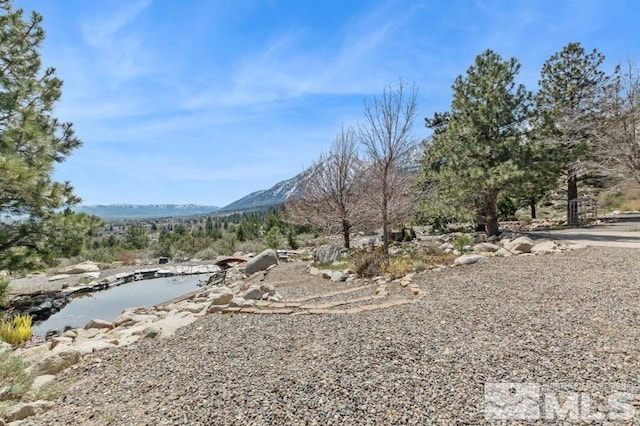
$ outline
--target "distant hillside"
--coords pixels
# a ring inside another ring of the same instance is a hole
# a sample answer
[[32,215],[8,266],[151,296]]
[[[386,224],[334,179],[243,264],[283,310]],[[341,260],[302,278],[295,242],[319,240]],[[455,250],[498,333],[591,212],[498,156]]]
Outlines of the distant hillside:
[[220,209],[218,212],[238,212],[275,206],[283,203],[292,196],[296,194],[300,182],[305,178],[309,171],[305,171],[292,178],[279,182],[269,189],[256,191]]
[[123,219],[135,219],[154,218],[191,216],[216,212],[220,208],[215,206],[208,206],[189,204],[180,205],[172,204],[143,205],[118,204],[120,205],[93,205],[89,206],[83,205],[75,207],[73,211],[95,215],[104,220]]
[[[301,183],[308,177],[314,168],[311,167],[292,178],[279,182],[269,189],[256,191],[218,210],[221,213],[241,212],[243,211],[260,209],[275,206],[283,203],[291,197],[297,194]],[[422,157],[424,147],[418,144],[409,154],[409,164],[402,169],[409,172],[419,171],[420,166],[419,161]]]

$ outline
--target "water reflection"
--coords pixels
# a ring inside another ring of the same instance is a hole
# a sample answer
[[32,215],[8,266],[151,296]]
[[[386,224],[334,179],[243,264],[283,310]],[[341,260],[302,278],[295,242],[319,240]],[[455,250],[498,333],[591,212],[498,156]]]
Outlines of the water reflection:
[[196,289],[198,281],[203,275],[187,275],[131,282],[120,286],[97,292],[81,294],[75,297],[59,312],[33,327],[33,333],[38,336],[44,335],[51,330],[63,330],[66,325],[74,328],[83,327],[90,319],[100,319],[112,321],[126,308],[145,306],[153,306],[184,294]]

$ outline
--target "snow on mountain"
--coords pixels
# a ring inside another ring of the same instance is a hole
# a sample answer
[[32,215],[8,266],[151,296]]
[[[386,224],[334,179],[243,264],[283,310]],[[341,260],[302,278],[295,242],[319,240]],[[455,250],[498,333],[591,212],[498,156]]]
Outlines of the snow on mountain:
[[308,170],[299,174],[294,177],[277,183],[269,189],[256,191],[220,209],[219,212],[237,212],[270,207],[278,205],[283,203],[291,197],[295,195],[298,190],[300,184],[309,172]]

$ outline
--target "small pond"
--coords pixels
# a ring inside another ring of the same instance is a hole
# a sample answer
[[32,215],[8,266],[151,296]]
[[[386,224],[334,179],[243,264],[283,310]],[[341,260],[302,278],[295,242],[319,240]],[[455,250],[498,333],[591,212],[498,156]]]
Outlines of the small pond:
[[201,276],[197,275],[184,275],[178,276],[137,281],[110,288],[106,290],[80,295],[74,298],[59,312],[32,327],[33,334],[37,336],[43,336],[50,330],[63,330],[66,325],[75,328],[82,327],[89,321],[93,319],[100,319],[111,321],[120,315],[124,309],[143,306],[150,307],[167,301],[187,293],[196,289]]

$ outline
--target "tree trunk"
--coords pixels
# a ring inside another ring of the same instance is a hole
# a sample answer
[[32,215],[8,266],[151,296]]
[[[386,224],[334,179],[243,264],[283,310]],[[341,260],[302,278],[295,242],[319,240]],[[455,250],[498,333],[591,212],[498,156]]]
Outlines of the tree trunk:
[[486,233],[490,236],[499,235],[499,228],[497,210],[497,192],[493,189],[488,196],[485,214],[485,229]]
[[569,175],[567,182],[567,224],[572,225],[579,225],[578,208],[576,203],[570,202],[577,199],[578,197],[577,178],[572,171]]
[[343,220],[342,224],[343,238],[344,248],[349,250],[350,246],[350,225],[347,220]]
[[389,232],[388,217],[386,209],[383,213],[383,253],[387,258],[389,255]]
[[532,198],[533,199],[530,199],[531,217],[532,219],[536,219],[537,218],[536,205],[536,200]]

